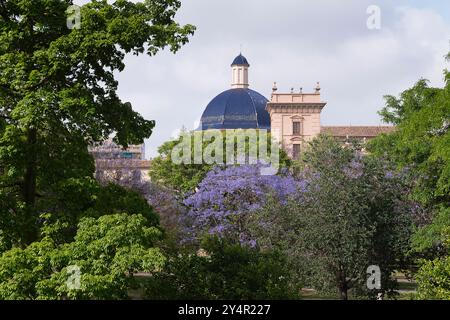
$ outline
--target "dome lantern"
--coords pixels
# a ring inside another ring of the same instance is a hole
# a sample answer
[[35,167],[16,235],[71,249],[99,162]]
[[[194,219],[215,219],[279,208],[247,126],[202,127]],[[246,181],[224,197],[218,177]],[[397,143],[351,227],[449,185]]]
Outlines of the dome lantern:
[[231,66],[233,71],[232,84],[232,88],[225,91],[216,96],[207,106],[204,111],[200,120],[200,127],[196,130],[218,130],[241,129],[259,129],[270,130],[270,116],[266,109],[268,101],[263,95],[253,90],[249,89],[248,78],[248,69],[250,65],[244,56],[241,54],[234,59]]

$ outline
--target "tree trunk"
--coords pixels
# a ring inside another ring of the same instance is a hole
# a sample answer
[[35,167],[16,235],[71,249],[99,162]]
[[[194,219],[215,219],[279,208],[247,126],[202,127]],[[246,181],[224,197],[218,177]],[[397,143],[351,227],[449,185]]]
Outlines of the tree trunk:
[[348,285],[347,278],[344,272],[340,270],[337,273],[338,293],[339,292],[341,300],[348,300]]
[[348,300],[348,290],[346,282],[345,284],[340,285],[339,287],[339,291],[341,300]]
[[37,134],[37,130],[33,128],[30,128],[27,133],[27,154],[26,165],[22,190],[23,198],[26,206],[25,209],[26,213],[24,231],[24,241],[28,244],[36,240],[35,215],[36,185],[37,158],[36,154]]

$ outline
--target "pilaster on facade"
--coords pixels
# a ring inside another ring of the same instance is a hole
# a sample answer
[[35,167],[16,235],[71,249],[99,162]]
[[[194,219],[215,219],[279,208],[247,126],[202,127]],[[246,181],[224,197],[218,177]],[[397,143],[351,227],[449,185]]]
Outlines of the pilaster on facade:
[[321,101],[320,92],[320,87],[318,86],[315,93],[277,93],[276,84],[274,87],[270,102],[268,102],[266,107],[271,119],[271,130],[276,139],[281,142],[282,146],[289,156],[294,158],[298,157],[303,147],[304,143],[311,140],[321,132],[320,115],[327,102]]

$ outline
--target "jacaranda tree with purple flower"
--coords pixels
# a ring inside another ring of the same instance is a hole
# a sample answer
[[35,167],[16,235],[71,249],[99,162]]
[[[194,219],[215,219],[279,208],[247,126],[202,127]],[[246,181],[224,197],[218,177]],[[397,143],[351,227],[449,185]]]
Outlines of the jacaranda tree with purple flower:
[[187,216],[188,230],[192,239],[198,239],[207,233],[234,239],[254,247],[255,243],[246,228],[246,220],[249,214],[261,208],[271,197],[278,201],[286,203],[290,196],[294,195],[300,186],[298,182],[290,175],[261,175],[262,164],[237,166],[217,167],[210,171],[199,185],[195,193],[190,194],[183,203],[190,208]]
[[[359,146],[350,144],[344,147],[342,143],[329,136],[320,136],[313,140],[303,154],[301,180],[307,186],[302,190],[285,205],[272,200],[263,208],[249,218],[248,227],[260,248],[284,251],[293,272],[293,280],[320,291],[329,292],[338,292],[342,299],[347,299],[350,289],[353,296],[359,295],[374,298],[379,294],[393,294],[397,284],[391,275],[396,271],[403,270],[410,265],[406,255],[410,245],[410,238],[417,215],[417,204],[409,199],[411,187],[405,179],[405,172],[397,172],[393,164],[380,158],[364,155]],[[372,265],[379,266],[381,275],[381,286],[370,290],[367,286],[367,268]]]

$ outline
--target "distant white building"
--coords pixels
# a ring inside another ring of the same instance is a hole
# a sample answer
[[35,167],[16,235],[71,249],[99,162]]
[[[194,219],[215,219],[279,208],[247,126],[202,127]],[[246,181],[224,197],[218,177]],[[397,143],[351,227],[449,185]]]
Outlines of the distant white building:
[[119,146],[110,139],[102,143],[91,147],[90,146],[89,151],[94,157],[96,168],[96,177],[100,180],[104,179],[109,180],[119,180],[125,177],[130,178],[130,174],[135,179],[149,180],[148,171],[150,167],[150,161],[145,159],[145,145],[131,145],[125,149]]

